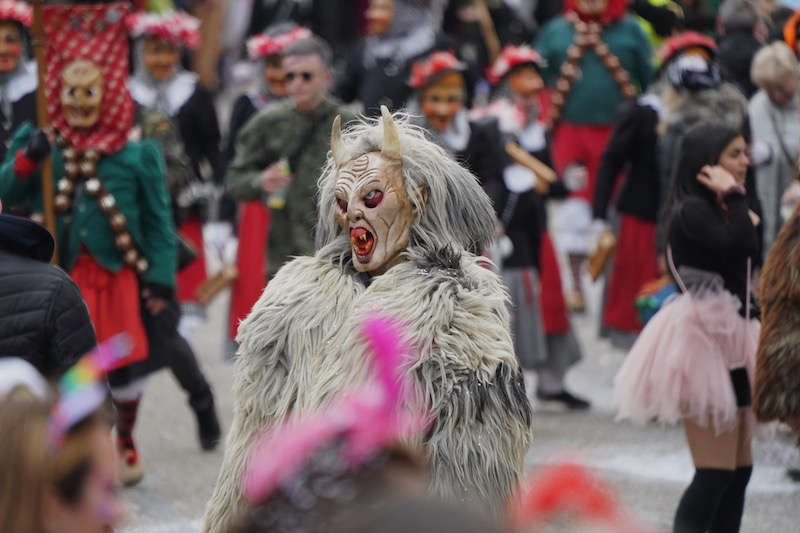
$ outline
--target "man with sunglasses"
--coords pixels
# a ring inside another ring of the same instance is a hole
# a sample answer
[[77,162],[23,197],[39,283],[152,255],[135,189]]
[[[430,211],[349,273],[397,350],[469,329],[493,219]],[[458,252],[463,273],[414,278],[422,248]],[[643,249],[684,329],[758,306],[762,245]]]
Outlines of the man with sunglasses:
[[235,155],[227,170],[225,186],[235,201],[267,200],[271,210],[270,232],[267,245],[268,275],[273,275],[287,259],[293,256],[310,255],[314,250],[314,227],[317,216],[316,201],[316,182],[326,161],[333,118],[341,113],[344,123],[355,117],[340,102],[329,95],[331,80],[330,64],[332,55],[329,46],[318,37],[313,36],[293,42],[283,50],[283,62],[289,98],[270,104],[247,122],[238,133],[235,142]]

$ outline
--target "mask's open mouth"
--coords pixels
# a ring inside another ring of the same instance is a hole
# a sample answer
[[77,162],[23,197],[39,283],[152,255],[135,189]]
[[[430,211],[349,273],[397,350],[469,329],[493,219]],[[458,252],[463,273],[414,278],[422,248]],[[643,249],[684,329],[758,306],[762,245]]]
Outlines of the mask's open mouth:
[[357,259],[360,263],[365,263],[369,262],[374,247],[375,241],[373,234],[364,228],[353,228],[350,233],[351,237],[351,244]]

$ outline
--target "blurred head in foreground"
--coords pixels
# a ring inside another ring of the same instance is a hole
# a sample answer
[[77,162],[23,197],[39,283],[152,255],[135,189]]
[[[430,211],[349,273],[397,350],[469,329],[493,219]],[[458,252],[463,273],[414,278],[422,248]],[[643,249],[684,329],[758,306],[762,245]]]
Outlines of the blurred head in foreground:
[[0,401],[0,480],[0,521],[4,531],[34,533],[98,533],[111,531],[121,518],[121,507],[116,494],[116,456],[110,435],[112,421],[110,413],[102,406],[69,430],[57,448],[51,446],[48,439],[48,426],[53,403],[39,398],[23,385]]

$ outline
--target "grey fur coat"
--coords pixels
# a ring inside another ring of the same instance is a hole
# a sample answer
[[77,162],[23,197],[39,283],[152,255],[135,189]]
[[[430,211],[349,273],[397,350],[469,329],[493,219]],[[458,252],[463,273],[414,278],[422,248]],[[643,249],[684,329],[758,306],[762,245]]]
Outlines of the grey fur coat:
[[205,532],[224,533],[245,506],[239,489],[251,437],[263,428],[325,407],[336,394],[362,383],[367,377],[370,357],[360,336],[361,319],[374,310],[395,318],[403,325],[414,354],[404,372],[413,408],[425,408],[431,415],[431,429],[414,445],[421,446],[432,470],[431,491],[446,497],[484,502],[497,509],[517,484],[531,437],[531,412],[512,345],[505,291],[498,276],[479,265],[478,258],[470,254],[446,252],[433,259],[400,263],[366,285],[351,267],[334,264],[319,257],[300,257],[285,265],[271,282],[239,329],[240,348],[235,367],[235,397],[234,418],[217,484],[206,511]]

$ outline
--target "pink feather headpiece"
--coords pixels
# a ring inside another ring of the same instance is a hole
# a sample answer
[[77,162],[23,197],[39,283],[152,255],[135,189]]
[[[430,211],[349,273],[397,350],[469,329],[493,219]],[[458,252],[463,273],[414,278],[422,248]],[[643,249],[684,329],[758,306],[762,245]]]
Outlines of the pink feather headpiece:
[[423,417],[401,412],[403,392],[398,379],[398,370],[402,361],[403,347],[399,328],[389,319],[374,316],[363,323],[362,332],[373,354],[377,386],[372,386],[341,397],[324,411],[266,431],[256,439],[251,450],[247,469],[243,478],[243,493],[250,503],[258,503],[267,499],[272,492],[306,464],[314,454],[338,438],[343,438],[342,459],[351,468],[356,468],[368,461],[389,444],[423,429]]
[[12,20],[21,23],[24,27],[28,27],[31,25],[33,17],[33,10],[31,6],[24,2],[11,0],[0,0],[0,20]]
[[200,44],[200,20],[183,12],[174,11],[161,14],[146,12],[139,12],[129,15],[126,19],[126,24],[132,37],[136,38],[143,37],[151,37],[164,40],[185,48],[194,49]]

